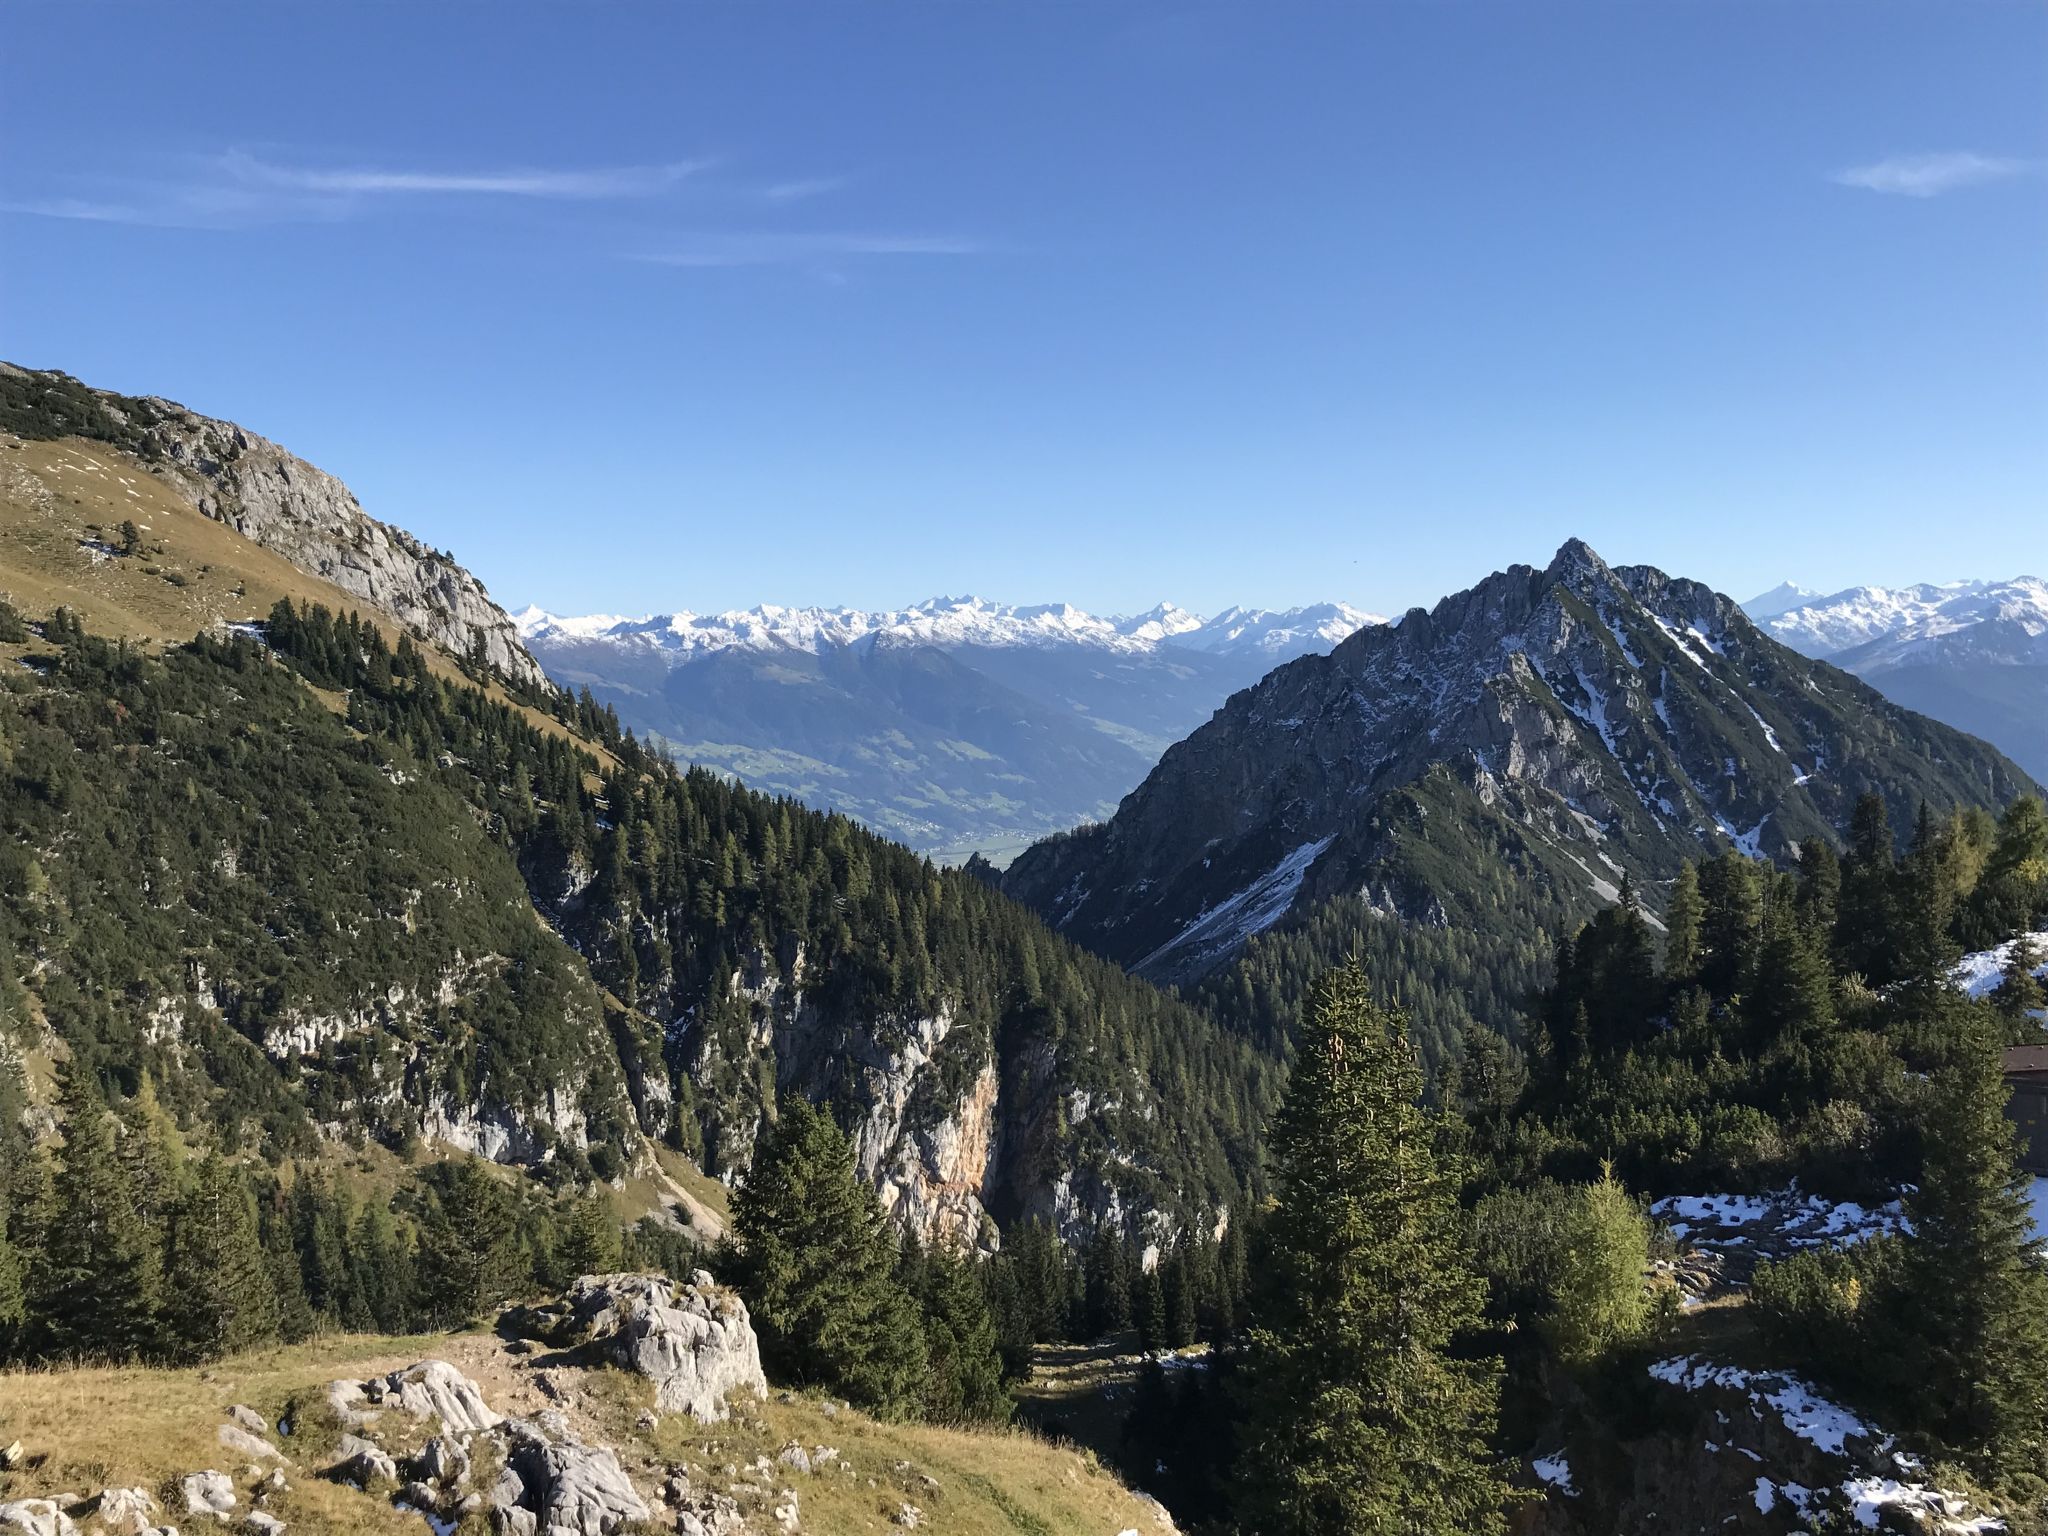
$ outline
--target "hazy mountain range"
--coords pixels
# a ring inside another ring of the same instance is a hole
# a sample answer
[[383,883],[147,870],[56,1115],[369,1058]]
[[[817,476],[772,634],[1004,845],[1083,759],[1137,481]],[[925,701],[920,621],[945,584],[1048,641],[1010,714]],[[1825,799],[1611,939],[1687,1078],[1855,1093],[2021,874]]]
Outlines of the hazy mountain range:
[[1000,862],[1037,837],[1109,814],[1166,748],[1278,663],[1330,647],[1378,618],[1338,602],[1280,611],[1233,608],[1208,619],[1167,603],[1131,616],[1095,616],[1065,603],[1017,607],[964,597],[934,599],[895,611],[764,606],[712,615],[559,617],[531,607],[517,617],[523,640],[553,678],[613,706],[626,726],[666,743],[682,758],[736,774],[751,785],[852,814],[928,854],[955,861],[979,849]]

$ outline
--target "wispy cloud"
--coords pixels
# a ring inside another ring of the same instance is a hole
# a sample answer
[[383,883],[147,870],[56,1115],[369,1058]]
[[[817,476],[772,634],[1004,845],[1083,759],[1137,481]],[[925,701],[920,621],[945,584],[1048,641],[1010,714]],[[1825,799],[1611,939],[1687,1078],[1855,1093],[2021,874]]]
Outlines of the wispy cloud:
[[818,177],[814,178],[797,178],[770,183],[760,189],[760,196],[769,202],[780,203],[798,202],[825,195],[844,189],[850,183],[846,177]]
[[2008,179],[2028,173],[2035,166],[2027,160],[1983,155],[1972,152],[1947,152],[1892,157],[1838,171],[1833,178],[1838,184],[1885,194],[1929,198],[1960,189]]
[[646,164],[562,168],[525,166],[450,168],[385,164],[326,165],[270,159],[238,148],[226,152],[169,161],[155,177],[129,174],[87,176],[39,194],[0,195],[0,212],[48,218],[175,228],[230,229],[277,223],[340,221],[388,204],[497,199],[588,202],[651,201],[665,196],[715,163],[707,159],[682,159]]
[[656,164],[578,169],[513,168],[457,171],[370,167],[328,168],[279,164],[234,150],[216,162],[225,174],[244,183],[320,195],[349,196],[408,195],[475,195],[591,201],[657,195],[713,164],[707,159],[680,160]]
[[687,268],[718,268],[826,264],[836,259],[871,257],[963,257],[981,254],[988,248],[979,241],[949,236],[834,232],[764,231],[701,231],[675,236],[658,248],[635,253],[634,259],[651,264]]

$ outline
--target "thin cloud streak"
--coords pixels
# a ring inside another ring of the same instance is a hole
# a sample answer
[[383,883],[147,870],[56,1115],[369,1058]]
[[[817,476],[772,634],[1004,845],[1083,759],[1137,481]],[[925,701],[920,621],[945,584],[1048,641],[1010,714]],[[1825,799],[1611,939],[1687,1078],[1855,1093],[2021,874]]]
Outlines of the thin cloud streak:
[[780,203],[801,201],[839,191],[850,185],[847,177],[819,177],[791,179],[770,184],[761,189],[760,196],[766,201]]
[[1837,184],[1884,194],[1929,199],[1957,189],[2000,181],[2026,174],[2034,167],[2030,161],[1965,152],[1948,152],[1892,157],[1839,171],[1832,178]]
[[523,168],[458,173],[378,168],[324,169],[276,164],[236,150],[219,158],[219,165],[231,176],[245,182],[317,195],[339,196],[412,195],[478,195],[573,200],[626,198],[656,195],[713,164],[700,158],[648,165],[566,170]]
[[631,259],[653,265],[701,269],[796,265],[842,258],[875,257],[963,257],[984,254],[988,247],[979,242],[959,237],[819,232],[708,232],[682,237],[665,249],[635,253]]

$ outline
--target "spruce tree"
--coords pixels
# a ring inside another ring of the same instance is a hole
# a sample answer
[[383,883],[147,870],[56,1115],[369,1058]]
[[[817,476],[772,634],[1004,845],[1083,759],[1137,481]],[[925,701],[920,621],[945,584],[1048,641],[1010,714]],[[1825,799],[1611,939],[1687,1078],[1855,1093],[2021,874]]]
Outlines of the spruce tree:
[[52,1183],[42,1251],[31,1278],[31,1308],[39,1347],[49,1354],[130,1359],[151,1353],[157,1345],[161,1279],[160,1256],[140,1218],[117,1152],[113,1122],[89,1069],[74,1060],[63,1073],[59,1091],[65,1138]]
[[2040,1030],[2032,1015],[2048,1006],[2048,990],[2036,974],[2042,963],[2042,954],[2031,933],[2024,933],[2012,941],[1999,985],[1989,999],[2003,1016],[2018,1028],[2012,1033],[2019,1042],[2028,1043],[2038,1039]]
[[241,1177],[215,1152],[201,1162],[193,1187],[181,1202],[172,1223],[167,1292],[170,1299],[169,1328],[184,1358],[209,1361],[277,1338],[279,1323],[278,1305],[261,1242],[254,1208]]
[[2048,1272],[2032,1240],[2029,1180],[2019,1166],[1998,1035],[1982,1010],[1956,996],[1950,1002],[1962,1048],[1935,1077],[1921,1181],[1903,1200],[1912,1227],[1896,1324],[1904,1348],[1900,1364],[1915,1423],[1985,1476],[2004,1477],[2040,1465],[2048,1419]]
[[876,1412],[900,1415],[917,1410],[926,1376],[925,1345],[918,1308],[895,1278],[898,1251],[873,1191],[857,1178],[851,1144],[827,1114],[799,1099],[790,1099],[760,1141],[751,1171],[734,1204],[734,1277],[748,1304],[768,1367],[780,1378],[801,1385],[818,1384]]
[[1674,884],[1667,910],[1664,968],[1667,977],[1674,985],[1689,982],[1696,976],[1701,957],[1703,909],[1698,873],[1693,861],[1683,863]]
[[420,1224],[417,1281],[419,1306],[429,1319],[462,1326],[475,1320],[507,1298],[513,1287],[517,1213],[508,1189],[475,1159],[463,1158],[431,1169],[424,1215]]
[[1500,1533],[1507,1485],[1488,1443],[1497,1428],[1501,1363],[1454,1354],[1454,1342],[1480,1322],[1487,1285],[1468,1265],[1457,1195],[1462,1171],[1438,1163],[1433,1115],[1420,1104],[1422,1077],[1401,1014],[1375,1004],[1363,970],[1353,964],[1317,981],[1301,1022],[1297,1059],[1271,1142],[1282,1189],[1269,1219],[1269,1262],[1257,1293],[1243,1366],[1248,1386],[1240,1473],[1243,1526],[1273,1536],[1411,1536],[1420,1532]]
[[941,1241],[922,1261],[922,1300],[929,1365],[923,1408],[924,1417],[939,1423],[958,1424],[1007,1420],[1012,1403],[1003,1381],[1003,1367],[995,1322],[973,1261]]
[[623,1235],[615,1208],[609,1194],[600,1191],[574,1202],[563,1227],[560,1260],[564,1273],[572,1279],[584,1275],[616,1272],[621,1262]]

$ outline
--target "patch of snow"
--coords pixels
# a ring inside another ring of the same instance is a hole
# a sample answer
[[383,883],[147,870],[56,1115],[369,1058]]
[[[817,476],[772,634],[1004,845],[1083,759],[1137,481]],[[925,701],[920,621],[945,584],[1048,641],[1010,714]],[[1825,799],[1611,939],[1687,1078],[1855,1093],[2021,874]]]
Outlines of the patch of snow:
[[1133,969],[1142,971],[1177,951],[1187,950],[1194,954],[1215,953],[1230,948],[1277,922],[1291,905],[1310,867],[1334,841],[1334,834],[1300,846],[1280,861],[1273,869],[1216,906],[1204,910],[1174,936],[1138,962]]
[[[1979,999],[1987,996],[1999,986],[2017,939],[1991,949],[1967,954],[1951,973],[1951,980],[1971,997]],[[2048,958],[2048,931],[2030,934],[2037,953]],[[2048,979],[2048,959],[2034,972],[2039,978]]]
[[1561,1449],[1552,1456],[1537,1458],[1532,1462],[1532,1469],[1538,1478],[1567,1496],[1577,1496],[1578,1491],[1572,1480],[1571,1472],[1564,1453]]
[[1768,724],[1757,710],[1745,702],[1745,707],[1762,730],[1770,749],[1781,756],[1785,754],[1774,729]]
[[1745,1395],[1754,1407],[1770,1407],[1789,1431],[1828,1454],[1843,1455],[1850,1439],[1864,1440],[1886,1449],[1891,1441],[1850,1411],[1820,1396],[1807,1382],[1786,1373],[1747,1370],[1738,1366],[1716,1365],[1687,1355],[1657,1361],[1648,1368],[1653,1378],[1692,1392],[1717,1387]]

